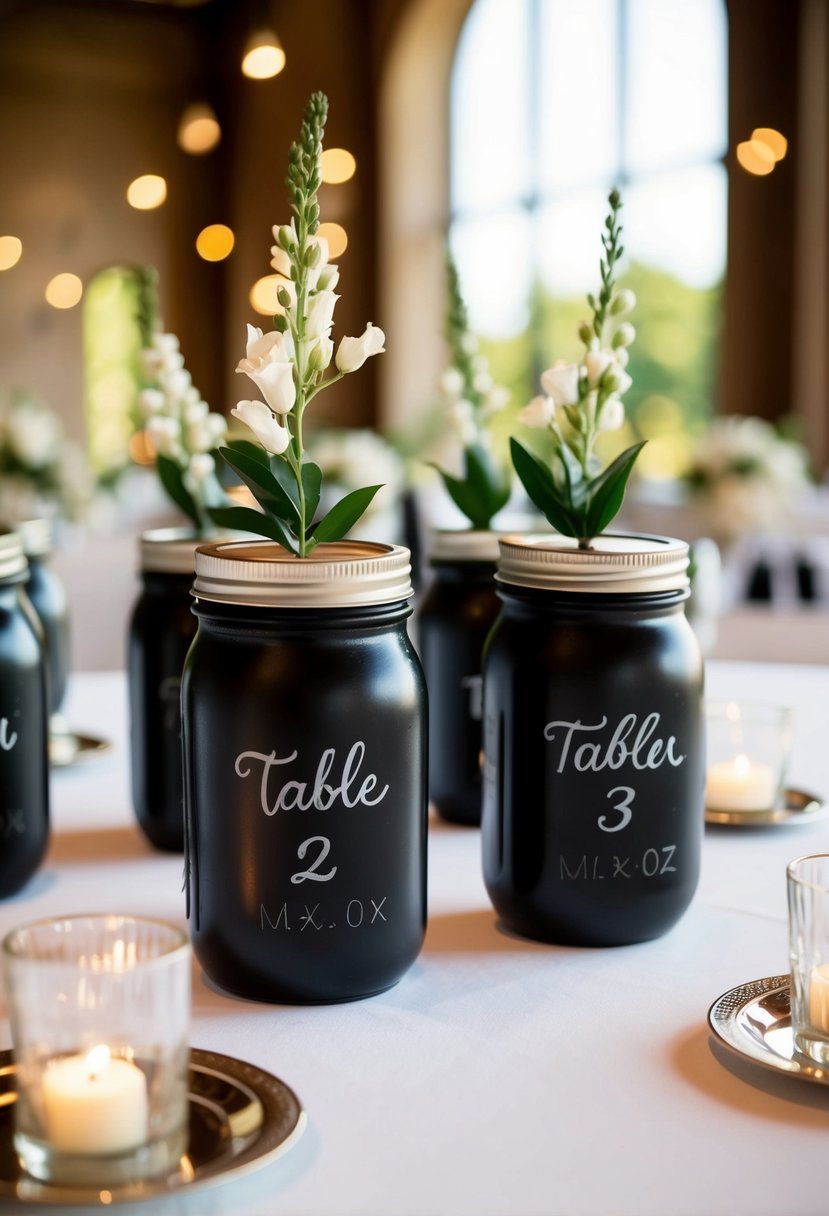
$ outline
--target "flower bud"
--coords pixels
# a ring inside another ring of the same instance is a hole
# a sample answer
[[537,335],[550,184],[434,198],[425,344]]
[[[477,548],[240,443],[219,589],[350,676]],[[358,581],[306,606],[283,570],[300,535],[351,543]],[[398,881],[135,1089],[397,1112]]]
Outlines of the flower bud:
[[628,322],[622,322],[617,329],[612,340],[612,347],[616,349],[630,346],[635,339],[636,333],[634,326]]
[[626,288],[615,291],[612,297],[609,308],[609,312],[611,316],[620,316],[628,313],[633,310],[636,304],[636,298],[634,292]]
[[164,393],[156,388],[146,388],[140,392],[138,400],[140,410],[146,419],[160,412],[165,408],[166,400]]
[[554,418],[555,408],[553,400],[548,396],[539,395],[532,399],[530,403],[519,412],[519,420],[525,425],[532,428],[544,428],[550,425]]
[[598,428],[601,432],[617,430],[623,425],[625,416],[624,404],[615,396],[610,396],[604,402],[599,413]]
[[586,347],[590,347],[594,337],[594,333],[592,325],[586,321],[582,321],[579,326],[578,333],[579,339]]

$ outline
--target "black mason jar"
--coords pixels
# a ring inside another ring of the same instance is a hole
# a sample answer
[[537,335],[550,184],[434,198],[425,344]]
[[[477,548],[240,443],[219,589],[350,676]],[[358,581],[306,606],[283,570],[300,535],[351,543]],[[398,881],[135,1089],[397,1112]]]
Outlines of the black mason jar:
[[49,838],[48,789],[48,712],[44,652],[38,624],[23,590],[27,574],[27,564],[18,533],[0,533],[0,836],[0,898],[12,895],[24,886],[41,862]]
[[195,609],[200,625],[185,667],[182,695],[185,759],[188,910],[195,953],[211,980],[226,990],[254,999],[306,1003],[344,1001],[372,995],[393,985],[417,957],[425,931],[427,762],[425,681],[405,628],[411,594],[409,552],[403,547],[354,542],[320,545],[309,558],[297,559],[270,542],[235,542],[201,547],[196,554]]
[[134,609],[129,629],[128,674],[131,723],[131,773],[133,806],[139,825],[154,847],[169,851],[182,851],[184,843],[180,684],[185,659],[198,625],[192,613],[194,556],[199,540],[185,529],[168,528],[146,532],[140,539],[142,590]]
[[28,576],[25,590],[43,628],[47,671],[47,686],[50,715],[56,714],[64,701],[70,666],[70,642],[68,602],[66,592],[61,582],[47,564],[52,552],[53,538],[53,524],[49,518],[21,522],[14,527],[21,537],[25,556],[28,561]]
[[590,551],[580,551],[564,537],[510,537],[502,540],[498,580],[504,608],[487,642],[484,661],[485,787],[482,833],[484,878],[493,903],[506,926],[529,937],[565,944],[604,946],[626,944],[656,937],[672,926],[688,906],[697,885],[703,824],[704,755],[703,666],[697,641],[685,617],[687,545],[667,538],[608,536],[596,538]]
[[438,531],[432,535],[431,554],[434,578],[418,615],[418,641],[429,693],[429,793],[432,802],[443,819],[456,824],[481,825],[482,676],[481,665],[483,644],[501,608],[494,579],[498,552],[498,534],[485,531]]

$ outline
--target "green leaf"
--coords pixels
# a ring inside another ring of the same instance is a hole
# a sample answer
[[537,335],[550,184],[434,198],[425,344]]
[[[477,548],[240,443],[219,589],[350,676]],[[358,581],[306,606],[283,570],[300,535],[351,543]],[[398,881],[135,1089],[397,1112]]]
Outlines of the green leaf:
[[157,467],[160,479],[167,494],[185,515],[195,524],[197,528],[201,527],[201,519],[199,509],[195,501],[183,483],[183,471],[177,463],[169,458],[162,455],[157,455]]
[[209,510],[210,517],[216,524],[230,530],[248,532],[276,541],[291,552],[296,553],[298,547],[280,522],[272,516],[262,514],[250,507],[237,507],[215,508]]
[[303,463],[301,469],[302,486],[305,499],[306,519],[308,524],[312,523],[315,514],[319,505],[322,480],[322,470],[317,464],[310,460]]
[[292,523],[299,523],[299,511],[296,503],[276,477],[270,463],[266,466],[243,452],[222,448],[218,451],[229,466],[250,489],[262,507],[272,515]]
[[382,485],[374,485],[351,492],[334,505],[317,525],[310,532],[314,544],[342,539],[361,517]]
[[482,511],[487,517],[484,527],[489,527],[493,516],[506,504],[510,495],[510,486],[508,481],[499,474],[488,452],[482,446],[475,444],[465,449],[466,480],[468,485],[478,496]]
[[579,537],[578,521],[573,514],[570,504],[563,501],[550,470],[532,453],[525,448],[515,439],[511,437],[510,444],[513,465],[529,497],[556,530],[565,535]]
[[621,453],[589,486],[589,497],[585,520],[585,535],[590,538],[601,534],[617,514],[623,502],[626,485],[634,464],[644,444],[644,440]]
[[239,452],[251,458],[268,467],[269,461],[268,454],[261,445],[248,440],[240,439],[242,440],[231,440],[224,446],[234,452]]
[[473,528],[487,530],[492,515],[481,502],[478,496],[468,482],[454,477],[436,465],[432,465],[440,475],[447,491],[455,504],[470,522]]

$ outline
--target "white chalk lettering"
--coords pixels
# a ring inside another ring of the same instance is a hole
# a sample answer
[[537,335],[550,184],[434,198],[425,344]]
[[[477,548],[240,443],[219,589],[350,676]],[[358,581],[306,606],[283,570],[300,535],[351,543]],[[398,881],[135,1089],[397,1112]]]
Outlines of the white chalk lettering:
[[374,773],[361,774],[366,748],[362,741],[353,744],[346,757],[338,785],[327,782],[336,761],[335,748],[326,749],[319,760],[313,784],[309,789],[307,781],[287,780],[272,796],[271,778],[274,771],[295,761],[299,755],[296,750],[286,757],[277,757],[275,750],[267,754],[255,751],[242,752],[236,759],[235,772],[244,779],[252,773],[252,763],[261,763],[260,801],[263,812],[270,817],[282,810],[329,810],[339,799],[349,810],[359,805],[371,807],[381,803],[390,788],[385,784],[376,796],[372,797],[378,785],[378,778]]
[[572,753],[572,764],[577,772],[600,772],[607,768],[616,771],[628,762],[638,771],[658,769],[666,762],[674,768],[684,763],[685,755],[677,755],[675,736],[653,738],[661,721],[659,712],[651,712],[640,721],[637,715],[632,713],[625,715],[616,726],[609,740],[578,740],[584,733],[604,731],[609,724],[606,715],[597,724],[586,724],[579,719],[574,721],[560,720],[548,723],[543,730],[547,741],[560,744],[557,771],[563,772]]
[[328,838],[321,836],[314,836],[302,842],[297,849],[298,860],[304,860],[309,846],[317,843],[322,846],[320,851],[308,869],[295,873],[291,877],[291,884],[297,884],[309,880],[320,882],[328,881],[334,877],[337,871],[337,865],[333,866],[326,874],[317,873],[318,868],[330,851],[331,846]]
[[0,749],[7,751],[11,751],[14,747],[18,738],[18,734],[10,728],[8,718],[0,718]]

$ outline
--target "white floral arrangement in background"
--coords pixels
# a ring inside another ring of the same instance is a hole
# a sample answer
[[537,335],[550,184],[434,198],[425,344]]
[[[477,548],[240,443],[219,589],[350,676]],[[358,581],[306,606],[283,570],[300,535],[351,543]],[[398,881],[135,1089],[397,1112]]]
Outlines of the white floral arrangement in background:
[[30,392],[18,391],[0,401],[0,517],[13,522],[49,515],[75,520],[82,516],[92,498],[93,482],[86,456],[80,445],[67,440],[61,418],[39,398]]
[[145,433],[156,457],[159,476],[167,493],[201,533],[209,528],[208,509],[225,504],[226,498],[219,484],[213,453],[226,436],[228,424],[221,414],[212,411],[202,397],[185,366],[178,339],[174,334],[156,331],[141,354],[145,385],[139,393],[139,407],[145,420]]
[[784,527],[798,496],[809,484],[807,455],[801,444],[782,437],[771,423],[756,417],[724,416],[714,420],[697,444],[685,480],[714,538],[722,543],[730,543],[751,532],[771,532]]

